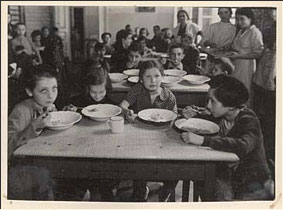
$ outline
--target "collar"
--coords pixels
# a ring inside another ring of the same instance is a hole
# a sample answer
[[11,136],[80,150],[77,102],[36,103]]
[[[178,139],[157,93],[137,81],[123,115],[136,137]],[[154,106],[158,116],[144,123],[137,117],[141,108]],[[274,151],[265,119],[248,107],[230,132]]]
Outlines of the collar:
[[181,62],[176,66],[171,62],[169,62],[168,67],[168,69],[172,68],[171,69],[173,68],[176,69],[183,70],[183,64]]

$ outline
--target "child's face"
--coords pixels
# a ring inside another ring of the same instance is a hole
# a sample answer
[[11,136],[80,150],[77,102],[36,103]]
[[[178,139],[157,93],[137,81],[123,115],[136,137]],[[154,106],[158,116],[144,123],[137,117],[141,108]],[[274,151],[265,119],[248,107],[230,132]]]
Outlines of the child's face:
[[89,94],[92,99],[97,102],[101,101],[106,95],[106,86],[105,88],[106,84],[104,83],[100,85],[90,85],[89,88]]
[[49,29],[45,28],[43,31],[43,35],[44,37],[48,37],[50,32],[49,33]]
[[236,16],[237,24],[241,29],[250,27],[251,23],[251,19],[244,15],[238,15]]
[[144,86],[147,90],[151,92],[155,92],[158,91],[161,85],[162,77],[161,73],[159,69],[154,67],[154,68],[147,69],[144,74],[143,74],[141,79]]
[[147,31],[144,29],[140,31],[140,36],[147,37]]
[[136,65],[140,62],[141,58],[141,54],[139,52],[131,51],[130,52],[128,56],[129,62],[135,65]]
[[181,44],[182,44],[186,47],[190,46],[190,44],[191,46],[193,42],[192,37],[185,37],[181,38]]
[[153,31],[155,35],[159,35],[160,33],[160,29],[158,27],[154,27],[153,30]]
[[208,94],[208,101],[207,108],[211,113],[214,117],[223,117],[228,113],[229,109],[229,107],[224,107],[221,102],[217,100],[214,94],[215,89],[209,89]]
[[106,51],[106,49],[104,48],[101,49],[96,51],[97,56],[101,58],[105,55]]
[[172,31],[170,30],[166,30],[164,34],[164,38],[171,38],[172,36]]
[[184,57],[183,49],[179,48],[175,48],[171,49],[171,50],[169,54],[170,59],[171,59],[173,64],[175,65],[179,65]]
[[144,40],[140,41],[141,50],[142,50],[143,52],[146,47],[146,42],[147,41]]
[[131,45],[132,41],[132,35],[130,35],[132,34],[128,35],[126,39],[122,39],[123,42],[126,48],[127,48]]
[[24,36],[26,31],[25,25],[18,25],[16,29],[17,35]]
[[41,39],[41,36],[39,35],[37,36],[35,36],[33,41],[36,43],[40,43]]
[[27,94],[33,98],[36,103],[44,107],[48,107],[52,105],[56,99],[57,97],[58,92],[57,85],[57,80],[54,78],[48,78],[44,77],[39,80],[38,80],[35,87],[32,91],[28,89],[26,89]]
[[103,42],[107,44],[108,44],[112,41],[111,40],[110,34],[109,36],[108,34],[103,37]]

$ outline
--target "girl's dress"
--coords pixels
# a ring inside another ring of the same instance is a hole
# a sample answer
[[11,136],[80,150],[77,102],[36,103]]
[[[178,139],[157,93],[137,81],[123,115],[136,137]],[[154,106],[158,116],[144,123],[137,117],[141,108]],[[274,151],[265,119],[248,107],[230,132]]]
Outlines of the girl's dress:
[[[237,51],[241,54],[247,54],[252,52],[261,53],[263,49],[263,44],[262,35],[258,28],[257,29],[255,25],[253,25],[245,31],[240,30],[237,34],[233,42],[232,47],[235,51]],[[256,59],[236,59],[233,63],[235,67],[234,71],[232,72],[232,76],[233,76],[241,81],[247,88],[250,94],[251,90],[252,78],[254,73],[256,69]]]

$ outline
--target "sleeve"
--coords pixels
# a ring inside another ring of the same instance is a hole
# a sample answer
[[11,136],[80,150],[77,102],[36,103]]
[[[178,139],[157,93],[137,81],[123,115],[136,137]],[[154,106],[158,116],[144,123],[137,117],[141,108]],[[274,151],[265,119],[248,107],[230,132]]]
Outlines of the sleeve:
[[124,100],[126,100],[129,104],[131,107],[137,100],[137,98],[139,94],[140,84],[137,84],[133,86],[130,90],[126,96]]
[[212,35],[212,26],[210,26],[212,25],[208,26],[206,30],[204,30],[203,35],[202,42],[208,40],[210,40]]
[[35,131],[32,126],[31,121],[30,114],[28,108],[21,106],[16,106],[15,108],[10,115],[8,119],[8,156],[11,157],[12,153],[20,146],[24,144],[30,139],[37,137],[41,132],[42,131]]
[[261,54],[264,48],[263,41],[262,33],[258,30],[254,30],[251,36],[251,44],[252,52],[255,52],[260,54],[260,52]]
[[214,149],[223,151],[230,152],[237,154],[240,159],[252,151],[256,146],[257,142],[261,137],[261,131],[259,123],[254,117],[246,116],[248,117],[243,117],[243,119],[239,120],[238,124],[237,133],[238,133],[237,137],[227,137],[215,136],[213,137],[205,136],[203,146],[208,146]]
[[175,95],[169,90],[168,90],[169,92],[168,105],[167,109],[168,107],[168,110],[171,110],[175,112],[176,114],[177,112],[177,105]]

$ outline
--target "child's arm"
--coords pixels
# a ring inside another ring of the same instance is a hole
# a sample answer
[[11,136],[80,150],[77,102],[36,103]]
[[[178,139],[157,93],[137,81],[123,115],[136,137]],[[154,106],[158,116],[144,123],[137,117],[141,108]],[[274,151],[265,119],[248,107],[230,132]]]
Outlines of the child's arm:
[[238,135],[234,137],[208,136],[203,137],[190,132],[186,132],[182,134],[182,138],[185,142],[204,146],[208,146],[216,150],[224,151],[228,152],[232,152],[238,155],[239,159],[246,155],[253,150],[256,145],[256,142],[261,138],[260,127],[259,123],[254,119],[250,117],[246,117],[242,119],[237,123],[237,130]]
[[134,121],[137,116],[137,114],[134,114],[134,111],[130,109],[128,109],[129,105],[128,101],[124,100],[120,103],[119,107],[120,106],[123,110],[123,112],[126,118],[129,122],[134,122]]
[[42,114],[37,118],[35,120],[31,119],[31,115],[29,110],[28,109],[28,108],[21,106],[17,106],[10,115],[8,121],[8,156],[10,157],[15,150],[20,146],[26,143],[30,139],[37,137],[41,133],[43,128],[49,123],[50,119],[50,115],[48,115],[48,110]]

